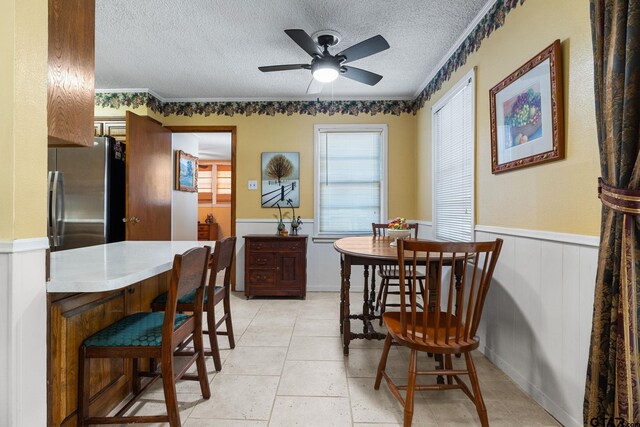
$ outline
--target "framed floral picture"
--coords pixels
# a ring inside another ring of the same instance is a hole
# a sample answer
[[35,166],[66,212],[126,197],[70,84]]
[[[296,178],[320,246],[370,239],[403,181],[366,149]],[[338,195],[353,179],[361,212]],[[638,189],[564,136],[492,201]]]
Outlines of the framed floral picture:
[[175,190],[189,192],[197,192],[197,181],[198,159],[194,156],[187,153],[181,150],[176,151],[174,172],[175,178]]
[[491,142],[492,174],[496,174],[519,168],[564,158],[564,137],[561,47],[560,40],[550,45],[490,90]]
[[261,179],[262,183],[261,192],[261,204],[263,208],[271,208],[279,206],[283,207],[288,205],[294,208],[299,207],[300,199],[300,177],[299,152],[263,152],[261,158]]

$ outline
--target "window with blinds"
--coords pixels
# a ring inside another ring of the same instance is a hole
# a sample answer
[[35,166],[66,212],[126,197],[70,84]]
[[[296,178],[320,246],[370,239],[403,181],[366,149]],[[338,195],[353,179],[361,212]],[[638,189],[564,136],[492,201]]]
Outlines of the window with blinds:
[[335,236],[347,234],[371,233],[371,223],[386,220],[387,189],[387,125],[315,125],[315,210],[314,229],[316,236]]
[[200,204],[211,205],[213,202],[213,194],[212,190],[213,176],[213,164],[209,164],[202,160],[198,161],[198,203]]
[[231,202],[231,165],[227,163],[223,163],[201,160],[198,166],[198,200],[199,204],[209,206],[219,204],[226,204]]
[[472,70],[432,108],[433,147],[433,229],[435,239],[445,241],[472,241],[474,230],[474,157],[475,111],[474,69]]
[[231,203],[231,164],[216,164],[216,187],[215,185],[216,202],[217,204],[226,203]]

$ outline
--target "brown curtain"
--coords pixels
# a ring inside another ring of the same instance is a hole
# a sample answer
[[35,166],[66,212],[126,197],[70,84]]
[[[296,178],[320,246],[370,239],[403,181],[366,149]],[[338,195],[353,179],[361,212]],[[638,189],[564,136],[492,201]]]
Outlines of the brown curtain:
[[609,421],[640,422],[640,387],[638,379],[640,368],[640,353],[638,348],[640,295],[640,114],[640,0],[590,0],[594,59],[596,116],[601,164],[600,197],[603,204],[600,248],[599,253],[590,351],[585,389],[584,410],[584,425],[608,425]]

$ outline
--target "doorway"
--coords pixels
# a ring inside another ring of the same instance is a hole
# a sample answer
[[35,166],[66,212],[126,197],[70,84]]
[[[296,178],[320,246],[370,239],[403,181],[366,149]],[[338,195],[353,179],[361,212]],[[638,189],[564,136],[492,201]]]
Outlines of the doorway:
[[218,239],[235,236],[236,204],[235,190],[236,174],[236,126],[166,126],[174,135],[174,149],[180,149],[181,141],[191,141],[197,145],[197,156],[204,167],[198,174],[203,178],[201,189],[198,195],[197,213],[188,212],[185,219],[196,217],[198,223],[205,223],[208,217],[217,224]]

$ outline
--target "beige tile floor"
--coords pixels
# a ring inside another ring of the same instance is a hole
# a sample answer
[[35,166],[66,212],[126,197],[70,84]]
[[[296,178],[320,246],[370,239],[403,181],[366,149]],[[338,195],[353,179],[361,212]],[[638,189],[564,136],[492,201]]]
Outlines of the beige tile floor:
[[[198,382],[184,381],[177,385],[182,422],[185,427],[235,426],[239,427],[262,426],[338,426],[381,427],[402,425],[402,408],[383,382],[379,392],[373,389],[374,378],[382,347],[382,341],[353,340],[348,357],[343,356],[338,327],[339,293],[309,293],[306,300],[258,299],[247,300],[239,293],[232,296],[232,311],[237,347],[230,351],[226,337],[218,338],[222,349],[223,370],[216,374],[211,359],[207,360],[212,397],[207,400],[201,398]],[[526,396],[515,384],[480,353],[475,352],[474,356],[491,426],[555,426],[560,425],[534,401]],[[413,426],[471,426],[480,425],[473,405],[461,391],[421,391],[416,399]],[[130,410],[130,414],[164,414],[162,386],[158,383]],[[408,366],[408,353],[404,348],[392,347],[387,367],[393,378],[406,378]],[[433,366],[434,362],[425,356],[419,359],[419,367]],[[358,301],[361,296],[353,293],[352,301]],[[352,323],[354,331],[360,326]],[[425,377],[421,381],[434,381]]]

